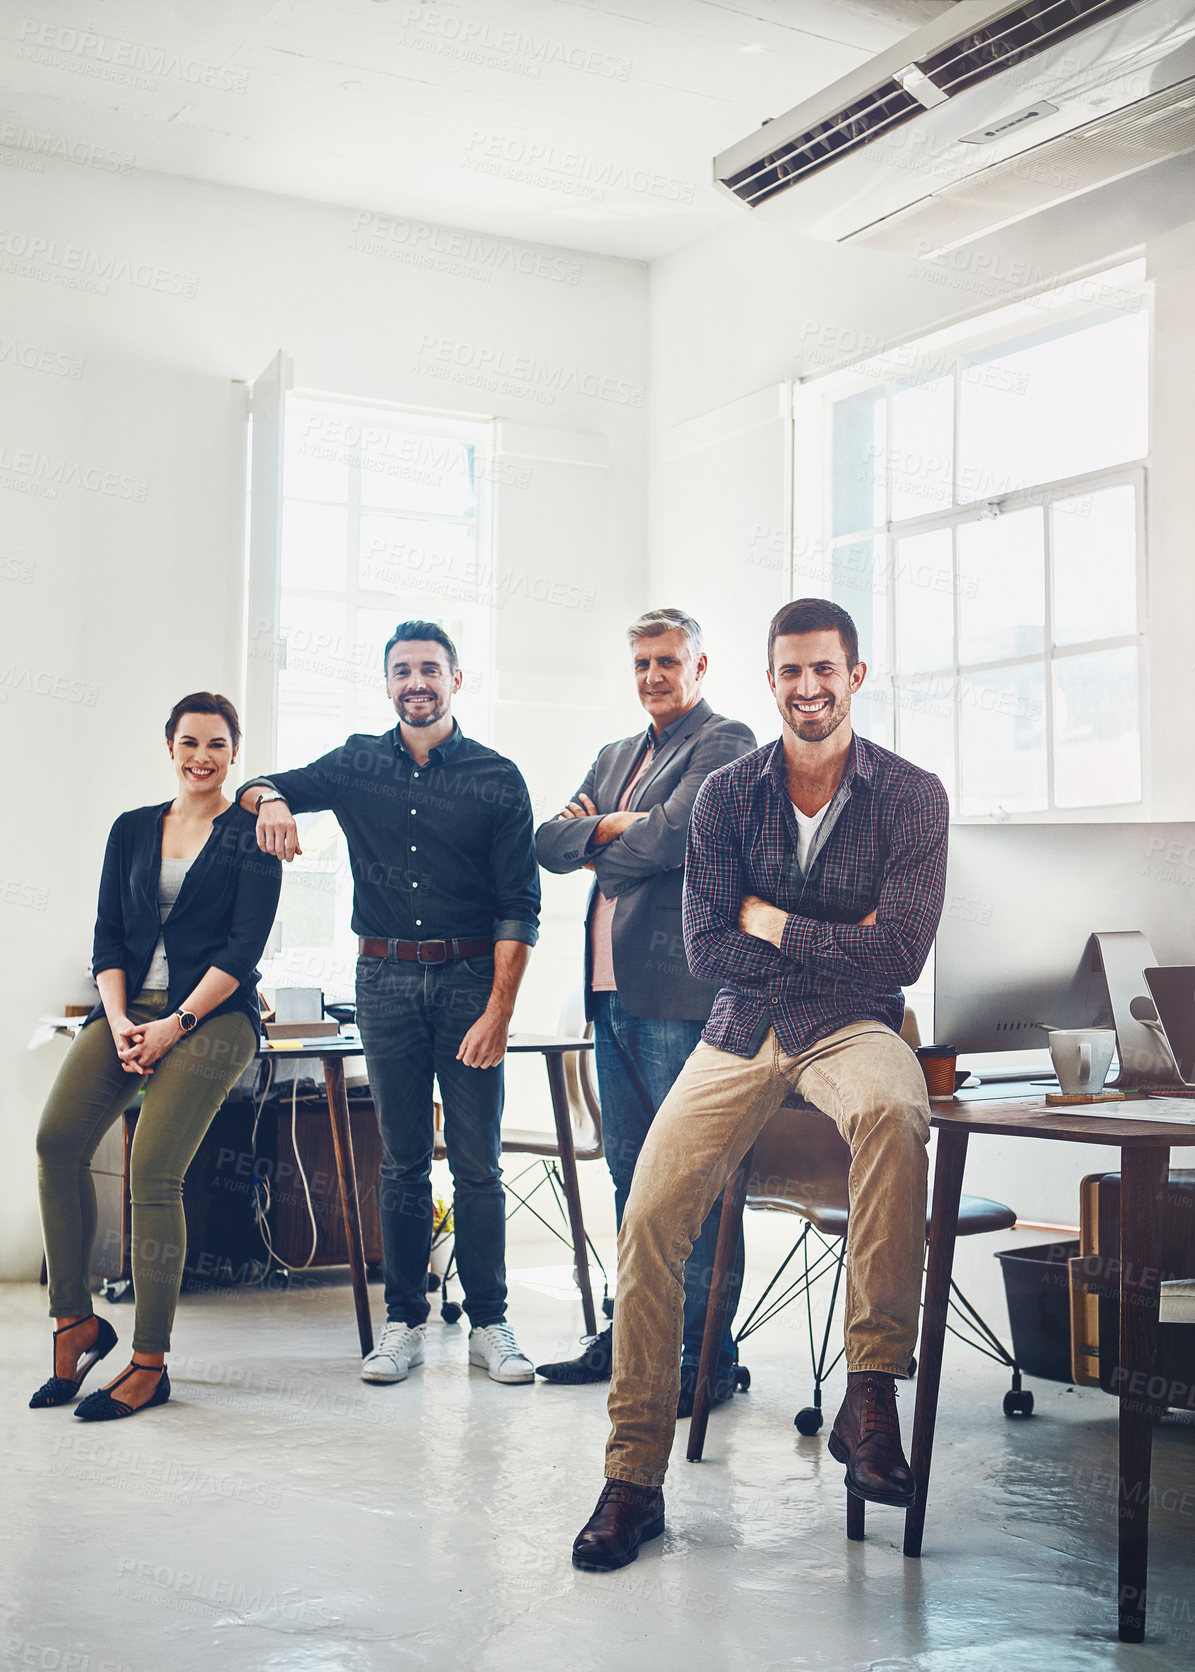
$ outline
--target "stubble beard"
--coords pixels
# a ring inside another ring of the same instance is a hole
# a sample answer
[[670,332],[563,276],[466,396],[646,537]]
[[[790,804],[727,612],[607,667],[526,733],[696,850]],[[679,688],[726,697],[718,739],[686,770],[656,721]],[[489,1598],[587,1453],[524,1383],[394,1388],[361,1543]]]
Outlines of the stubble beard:
[[430,710],[421,710],[413,714],[407,712],[406,704],[408,699],[398,698],[394,705],[399,718],[405,724],[417,729],[432,725],[441,720],[448,711],[447,703],[434,699]]
[[842,701],[833,701],[828,711],[822,716],[801,717],[793,704],[786,706],[783,716],[784,722],[795,735],[804,742],[817,743],[829,738],[850,715],[850,702],[848,697]]

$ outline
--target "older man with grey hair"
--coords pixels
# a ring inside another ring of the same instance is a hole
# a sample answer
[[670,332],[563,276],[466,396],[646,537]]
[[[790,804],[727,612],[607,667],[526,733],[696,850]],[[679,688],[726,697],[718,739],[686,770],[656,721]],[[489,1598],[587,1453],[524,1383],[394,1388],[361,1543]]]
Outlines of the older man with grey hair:
[[[677,608],[649,610],[627,628],[633,672],[649,728],[602,748],[572,802],[536,832],[536,853],[542,867],[561,874],[585,867],[595,874],[586,917],[586,1010],[593,1022],[605,1152],[615,1188],[615,1219],[620,1226],[635,1164],[653,1118],[700,1037],[717,992],[717,984],[695,979],[688,968],[681,931],[681,900],[689,817],[698,791],[709,773],[756,748],[748,726],[715,713],[700,693],[708,663],[698,622]],[[680,1416],[690,1415],[721,1210],[720,1199],[711,1212],[686,1264]],[[578,1358],[537,1367],[547,1381],[572,1384],[608,1380],[613,1357],[610,1327],[587,1342]],[[741,1237],[712,1399],[720,1403],[734,1392],[736,1355],[730,1325],[742,1278],[743,1251]]]

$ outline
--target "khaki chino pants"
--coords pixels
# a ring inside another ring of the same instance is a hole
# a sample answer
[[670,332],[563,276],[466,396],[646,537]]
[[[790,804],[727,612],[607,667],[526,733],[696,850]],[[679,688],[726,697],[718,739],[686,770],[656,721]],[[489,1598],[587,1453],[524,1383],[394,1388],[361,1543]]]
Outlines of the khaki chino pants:
[[700,1042],[655,1117],[638,1160],[618,1244],[618,1286],[614,1320],[614,1363],[608,1407],[613,1425],[606,1454],[605,1476],[651,1487],[663,1483],[672,1444],[679,1387],[685,1260],[714,1200],[791,1089],[834,1121],[851,1150],[845,1334],[847,1369],[905,1375],[916,1344],[924,1250],[929,1107],[925,1082],[915,1056],[898,1036],[878,1021],[861,1021],[838,1030],[795,1057],[782,1052],[773,1030],[750,1060]]

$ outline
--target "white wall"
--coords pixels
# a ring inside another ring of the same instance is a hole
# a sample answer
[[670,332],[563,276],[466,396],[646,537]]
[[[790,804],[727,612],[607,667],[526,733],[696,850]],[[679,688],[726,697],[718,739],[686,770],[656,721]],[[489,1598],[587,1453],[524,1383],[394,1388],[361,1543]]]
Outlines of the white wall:
[[[86,971],[103,839],[116,812],[172,793],[160,728],[172,701],[189,688],[241,691],[243,658],[245,382],[283,348],[293,355],[298,385],[360,397],[503,418],[503,444],[528,467],[496,500],[501,567],[531,580],[546,575],[592,594],[586,609],[530,598],[498,610],[496,744],[520,761],[540,810],[555,807],[611,730],[611,710],[637,711],[603,650],[642,603],[647,280],[643,265],[467,236],[321,206],[149,175],[118,176],[3,152],[6,203],[0,239],[0,721],[10,806],[0,867],[0,1057],[4,1061],[0,1172],[7,1182],[0,1224],[0,1277],[33,1275],[39,1254],[32,1144],[38,1112],[61,1051],[58,1043],[27,1051],[37,1018],[91,995]],[[579,977],[577,884],[569,878],[549,892],[544,935],[519,1015],[524,1026],[552,1026],[563,986]],[[542,721],[552,711],[567,718],[565,741]],[[242,765],[255,765],[250,733]]]
[[[874,354],[1017,297],[1144,252],[1155,298],[1151,467],[1148,488],[1151,802],[1145,816],[1173,820],[1195,818],[1195,776],[1190,771],[1189,717],[1195,710],[1195,568],[1189,553],[1195,518],[1195,310],[1195,223],[1187,224],[1195,198],[1195,161],[1184,157],[984,239],[947,265],[817,243],[788,228],[782,201],[653,264],[650,277],[651,591],[691,600],[711,625],[711,662],[720,705],[774,736],[778,726],[763,683],[768,616],[787,598],[818,590],[819,565],[790,550],[792,489],[788,472],[791,435],[779,416],[786,384]],[[1029,1168],[1022,1147],[985,1139],[974,1144],[968,1188],[1009,1200],[1025,1218],[1073,1224],[1077,1214],[1075,1183],[1082,1173],[1118,1165],[1114,1151],[1040,1144]]]

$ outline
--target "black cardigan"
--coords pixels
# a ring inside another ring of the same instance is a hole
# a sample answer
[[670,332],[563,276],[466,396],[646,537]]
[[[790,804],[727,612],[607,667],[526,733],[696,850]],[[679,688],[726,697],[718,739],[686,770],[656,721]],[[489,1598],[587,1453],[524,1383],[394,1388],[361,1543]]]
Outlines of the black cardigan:
[[[168,1007],[176,1009],[212,966],[237,979],[238,990],[209,1014],[217,1015],[239,1010],[258,1028],[257,964],[273,924],[281,886],[281,861],[257,849],[254,818],[234,804],[214,820],[211,835],[188,869],[170,916],[162,923],[158,902],[163,818],[172,802],[121,813],[111,829],[103,864],[93,950],[92,974],[115,968],[124,970],[129,1003],[141,990],[159,934],[163,937],[169,968]],[[104,1013],[101,1003],[86,1018],[89,1023]]]

